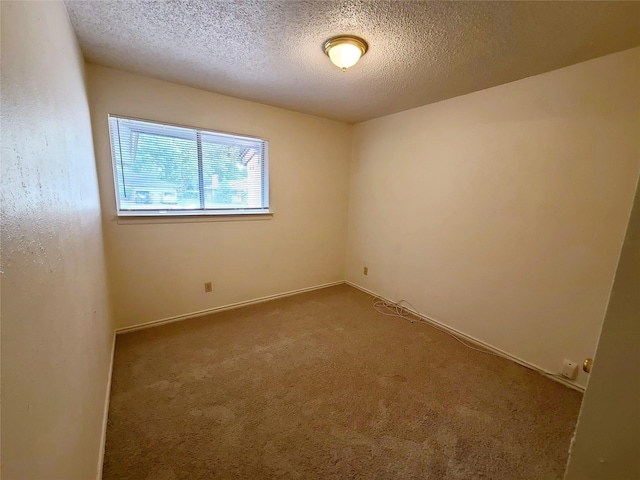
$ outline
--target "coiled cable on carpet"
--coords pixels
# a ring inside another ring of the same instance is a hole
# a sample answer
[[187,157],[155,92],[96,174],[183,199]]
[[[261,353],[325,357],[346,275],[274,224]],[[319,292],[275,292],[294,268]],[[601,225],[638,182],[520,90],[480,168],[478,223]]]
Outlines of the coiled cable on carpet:
[[[435,328],[451,337],[469,349],[482,353],[513,361],[514,360],[505,355],[476,347],[466,342],[434,321],[426,321],[423,317],[428,318],[418,312],[418,310],[409,302],[403,299],[397,302],[392,302],[380,296],[375,296],[373,302],[373,306],[376,311],[383,315],[401,318],[412,323],[421,323]],[[559,374],[550,372],[529,365],[525,365],[518,363],[524,367],[542,374],[548,376],[560,378],[566,381],[565,377]]]

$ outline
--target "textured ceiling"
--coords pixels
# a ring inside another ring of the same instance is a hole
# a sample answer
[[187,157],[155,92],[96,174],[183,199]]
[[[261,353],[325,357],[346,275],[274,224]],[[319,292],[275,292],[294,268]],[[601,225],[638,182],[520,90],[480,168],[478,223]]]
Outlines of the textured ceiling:
[[[349,122],[357,122],[494,86],[640,45],[640,2],[475,2],[359,1],[271,1],[257,0],[217,2],[203,0],[131,1],[65,1],[87,61],[232,96]],[[332,64],[321,49],[324,40],[338,34],[358,34],[370,44],[369,52],[345,74]]]

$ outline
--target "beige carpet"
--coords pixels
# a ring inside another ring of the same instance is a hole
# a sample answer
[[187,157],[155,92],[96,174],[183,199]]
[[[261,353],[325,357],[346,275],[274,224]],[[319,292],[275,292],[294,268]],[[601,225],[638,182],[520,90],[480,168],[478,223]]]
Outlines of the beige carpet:
[[372,298],[346,284],[279,300],[122,335],[117,340],[107,435],[104,478],[121,480],[218,479],[558,479],[562,477],[582,395],[510,361],[475,352],[433,328],[378,314],[372,307]]

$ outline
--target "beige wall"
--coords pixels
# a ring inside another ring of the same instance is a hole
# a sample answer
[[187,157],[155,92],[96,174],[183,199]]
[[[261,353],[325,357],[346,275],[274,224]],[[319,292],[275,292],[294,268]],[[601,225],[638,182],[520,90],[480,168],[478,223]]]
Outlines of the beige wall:
[[[406,299],[423,313],[548,371],[559,372],[564,358],[580,361],[593,355],[599,334],[627,221],[640,165],[640,47],[523,80],[359,124],[353,130],[346,279],[394,300]],[[577,383],[585,386],[586,374],[580,373]],[[369,276],[362,275],[362,266],[369,266]]]
[[630,222],[627,231],[616,273],[613,288],[598,345],[593,368],[579,418],[570,454],[565,480],[634,480],[640,478],[640,343],[640,191],[637,191]]
[[[123,327],[203,310],[236,302],[342,280],[344,268],[351,126],[337,122],[202,91],[94,65],[87,65],[89,92],[104,220],[104,228],[117,326]],[[262,137],[269,140],[270,204],[275,215],[270,220],[220,222],[214,221],[122,224],[117,222],[107,121],[108,113]],[[214,293],[206,294],[202,284],[212,280]]]
[[2,478],[7,479],[83,480],[96,478],[101,442],[101,435],[113,331],[108,310],[99,200],[89,114],[83,75],[83,61],[62,2],[3,2],[1,6],[2,20],[2,292]]

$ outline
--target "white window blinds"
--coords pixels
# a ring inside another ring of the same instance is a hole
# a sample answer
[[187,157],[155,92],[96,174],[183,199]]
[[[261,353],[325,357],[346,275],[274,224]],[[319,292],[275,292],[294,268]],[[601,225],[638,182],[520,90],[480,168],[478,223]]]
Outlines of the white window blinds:
[[245,214],[268,213],[267,141],[261,139],[156,123],[113,116],[109,116],[109,122],[118,214],[123,215],[194,215]]

